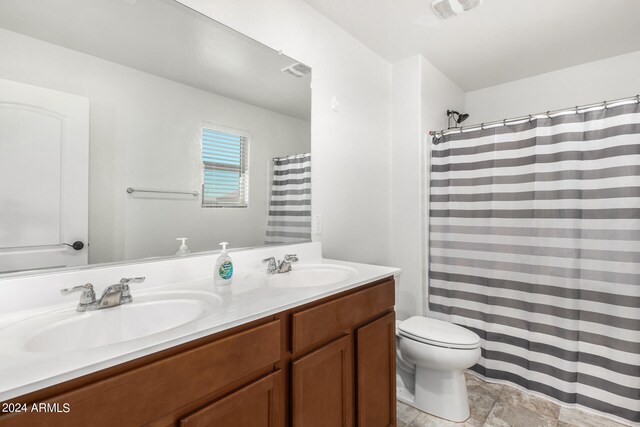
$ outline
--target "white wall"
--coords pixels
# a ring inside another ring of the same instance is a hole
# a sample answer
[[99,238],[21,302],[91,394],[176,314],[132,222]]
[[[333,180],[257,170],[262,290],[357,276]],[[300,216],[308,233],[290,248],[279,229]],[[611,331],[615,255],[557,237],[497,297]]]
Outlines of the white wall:
[[[175,237],[189,237],[188,245],[192,251],[213,250],[221,240],[229,241],[235,247],[263,245],[268,211],[270,168],[272,157],[309,151],[309,123],[113,63],[0,29],[0,77],[87,97],[90,101],[89,256],[91,263],[136,259],[153,256],[174,254],[179,245]],[[200,191],[201,181],[200,145],[200,127],[203,120],[250,133],[249,207],[245,209],[202,209],[199,196],[129,195],[124,190],[128,187]]]
[[[390,65],[336,25],[300,0],[180,0],[185,4],[243,33],[312,67],[313,71],[312,117],[311,122],[313,166],[312,177],[312,212],[323,216],[323,234],[314,238],[323,242],[324,256],[362,262],[390,264],[390,208],[391,186],[390,182],[391,130],[390,86],[391,80]],[[339,112],[334,112],[330,107],[334,94],[339,102]]]
[[394,64],[392,68],[392,154],[391,159],[392,181],[391,213],[392,236],[392,247],[391,264],[403,269],[396,287],[396,309],[398,318],[403,319],[420,313],[421,290],[422,242],[420,229],[422,216],[421,191],[421,152],[422,141],[421,134],[421,57],[417,55]]
[[429,130],[439,130],[446,127],[446,109],[464,110],[464,92],[420,54],[393,64],[392,93],[392,217],[392,264],[403,269],[399,282],[397,309],[399,319],[425,313],[427,308],[428,236],[423,231],[423,220],[425,229],[428,225],[428,170],[431,141],[427,134]]
[[640,93],[640,51],[631,53],[535,76],[466,93],[466,112],[470,113],[469,124],[498,120],[557,109],[633,96]]
[[465,104],[464,91],[445,75],[432,65],[429,61],[421,57],[421,95],[422,99],[421,120],[421,126],[424,146],[423,155],[423,164],[421,180],[423,184],[422,201],[423,215],[423,231],[421,235],[423,247],[422,258],[422,300],[424,313],[428,311],[428,256],[429,250],[428,246],[429,180],[429,173],[432,138],[427,135],[429,131],[446,129],[447,125],[446,109],[452,109],[458,111],[465,111]]

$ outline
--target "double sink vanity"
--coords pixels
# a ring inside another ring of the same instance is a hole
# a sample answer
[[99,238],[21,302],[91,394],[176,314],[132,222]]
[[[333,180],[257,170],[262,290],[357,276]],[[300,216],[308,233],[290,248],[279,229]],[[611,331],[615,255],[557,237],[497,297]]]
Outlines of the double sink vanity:
[[[64,272],[42,276],[20,276],[6,285],[24,297],[0,304],[0,398],[5,409],[0,416],[0,426],[98,425],[219,426],[384,426],[395,425],[395,360],[394,277],[398,269],[322,259],[319,242],[232,252],[235,270],[233,283],[227,287],[214,286],[211,272],[216,256],[205,254],[178,259]],[[92,281],[98,290],[104,279],[118,282],[120,276],[140,279],[122,281],[132,302],[108,308],[83,311],[78,304],[81,294],[61,295],[60,288],[69,288],[69,281]],[[279,259],[288,253],[296,253],[300,261],[287,273],[268,274],[261,260],[273,256]]]

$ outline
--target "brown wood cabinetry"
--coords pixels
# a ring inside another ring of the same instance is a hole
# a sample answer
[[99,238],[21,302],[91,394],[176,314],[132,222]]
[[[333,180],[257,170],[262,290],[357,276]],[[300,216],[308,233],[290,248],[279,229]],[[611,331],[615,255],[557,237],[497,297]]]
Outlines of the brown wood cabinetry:
[[315,306],[294,311],[292,318],[293,352],[297,354],[304,351],[317,344],[345,333],[353,332],[354,327],[374,318],[394,307],[394,281],[388,281],[375,286],[360,290],[340,298],[331,300]]
[[357,389],[358,427],[386,427],[396,425],[396,405],[389,405],[388,403],[395,400],[395,364],[396,360],[395,347],[395,318],[392,312],[360,328],[356,332],[357,376]]
[[294,361],[292,369],[292,403],[293,427],[353,426],[353,378],[351,340],[349,336],[344,336]]
[[[292,343],[293,361],[292,384],[292,413],[293,427],[322,426],[353,426],[356,420],[359,426],[395,426],[395,355],[394,280],[388,280],[322,303],[293,310],[292,317]],[[389,335],[388,325],[392,325],[393,337]]]
[[392,279],[385,279],[244,325],[13,399],[14,403],[47,403],[68,404],[70,411],[66,413],[31,412],[0,414],[0,427],[17,426],[180,426],[269,427],[292,426],[296,427],[395,426],[395,366],[394,283]]
[[282,374],[280,370],[227,396],[180,420],[180,427],[232,426],[237,427],[274,427],[284,425],[284,415],[282,409],[283,389]]

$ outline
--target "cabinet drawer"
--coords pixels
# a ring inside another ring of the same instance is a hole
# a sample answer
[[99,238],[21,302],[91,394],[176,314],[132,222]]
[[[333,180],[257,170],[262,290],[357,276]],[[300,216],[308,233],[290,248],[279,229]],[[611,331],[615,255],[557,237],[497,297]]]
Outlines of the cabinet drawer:
[[395,287],[393,279],[377,285],[299,312],[292,315],[292,348],[295,353],[305,350],[316,344],[338,336],[349,330],[359,323],[371,318],[393,307]]
[[140,425],[216,391],[226,386],[272,366],[281,359],[280,320],[271,322],[218,340],[133,370],[46,400],[50,402],[68,403],[71,410],[65,414],[27,413],[16,417],[0,418],[0,426],[48,426],[61,423],[67,426],[83,426],[96,425],[97,419],[100,425]]
[[209,405],[180,421],[180,427],[201,427],[214,426],[237,427],[279,427],[284,425],[283,400],[283,383],[281,371],[277,371]]

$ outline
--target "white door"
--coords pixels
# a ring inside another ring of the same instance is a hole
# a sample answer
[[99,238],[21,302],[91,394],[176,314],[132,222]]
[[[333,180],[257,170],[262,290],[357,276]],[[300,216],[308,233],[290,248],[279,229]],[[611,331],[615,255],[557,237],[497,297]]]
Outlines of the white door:
[[[78,96],[7,80],[0,79],[0,273],[22,270],[83,265],[88,263],[88,153],[89,131],[89,99]],[[83,242],[85,248],[77,250],[63,244],[72,244],[77,241]]]

